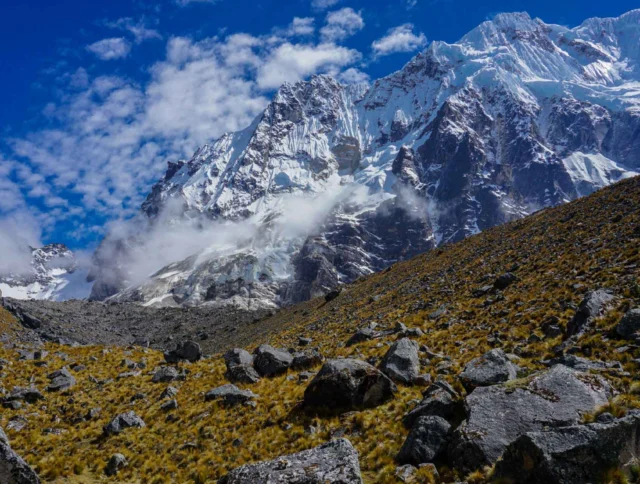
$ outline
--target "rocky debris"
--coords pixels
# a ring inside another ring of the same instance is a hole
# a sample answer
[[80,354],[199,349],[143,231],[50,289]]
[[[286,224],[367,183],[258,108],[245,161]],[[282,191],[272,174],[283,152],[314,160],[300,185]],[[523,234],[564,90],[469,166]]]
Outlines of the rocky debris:
[[225,361],[227,368],[232,366],[245,365],[249,366],[253,364],[254,357],[247,351],[243,349],[239,348],[234,348],[226,352],[223,357]]
[[67,368],[63,368],[52,373],[47,376],[51,381],[46,390],[51,392],[58,391],[62,392],[68,390],[76,384],[76,381]]
[[298,345],[301,346],[307,346],[313,342],[312,338],[308,337],[304,337],[300,336],[298,339]]
[[403,423],[406,428],[412,428],[415,423],[420,417],[433,416],[441,417],[450,422],[459,421],[463,407],[463,403],[460,396],[449,384],[444,381],[436,381],[423,392],[423,400],[403,418]]
[[170,411],[175,410],[178,408],[178,403],[176,399],[171,399],[161,404],[160,408],[161,410],[166,412]]
[[12,450],[8,439],[2,428],[0,428],[0,482],[3,484],[40,484],[41,481],[35,472],[17,453]]
[[364,328],[359,330],[353,335],[349,339],[346,343],[347,347],[367,341],[378,337],[379,333],[370,328]]
[[502,349],[493,349],[479,357],[471,360],[460,374],[459,378],[466,390],[470,392],[476,387],[493,385],[515,379],[517,375],[518,368],[507,357]]
[[164,358],[167,363],[176,363],[185,360],[191,362],[199,361],[202,357],[201,346],[197,343],[192,341],[179,342],[174,350],[164,353]]
[[113,435],[118,434],[128,428],[142,428],[147,427],[145,423],[134,411],[130,411],[118,415],[111,420],[103,429],[104,435]]
[[554,366],[560,364],[575,369],[575,370],[587,372],[591,370],[601,371],[608,369],[620,367],[620,362],[606,362],[580,357],[576,355],[564,353],[557,357],[544,362],[549,366]]
[[636,411],[626,417],[617,420],[610,415],[606,423],[599,422],[586,425],[577,425],[536,432],[529,432],[521,436],[509,445],[496,465],[494,477],[498,480],[512,481],[524,484],[548,483],[553,484],[578,484],[593,482],[613,469],[624,469],[637,462],[637,452],[640,445],[640,414]]
[[390,399],[397,390],[395,385],[388,377],[371,365],[362,361],[354,359],[339,359],[327,361],[305,390],[304,397],[304,407],[323,409],[331,412],[351,409],[375,407]]
[[504,290],[512,284],[518,280],[516,275],[510,272],[501,275],[494,281],[493,288],[497,290]]
[[249,390],[242,390],[232,384],[225,384],[210,391],[205,394],[205,401],[222,400],[224,404],[231,406],[238,404],[243,404],[259,397]]
[[160,382],[168,383],[178,379],[179,375],[178,370],[174,367],[170,366],[166,366],[158,369],[154,374],[152,378],[152,383],[162,383]]
[[283,484],[324,483],[347,484],[362,484],[357,451],[347,439],[341,438],[311,449],[278,458],[274,460],[245,465],[233,470],[226,476],[219,480],[219,484],[247,484],[264,483]]
[[18,401],[25,401],[32,404],[36,403],[36,402],[45,398],[44,396],[37,388],[31,387],[23,388],[25,387],[15,387],[11,393],[4,400],[5,402]]
[[406,483],[410,483],[415,482],[417,470],[417,468],[410,464],[406,464],[396,468],[395,475],[397,479],[401,482]]
[[443,418],[436,416],[427,416],[423,417],[419,417],[411,429],[406,439],[397,456],[398,463],[418,465],[432,462],[442,454],[446,449],[448,442],[451,429],[451,425]]
[[551,428],[575,424],[579,422],[583,414],[593,411],[607,403],[611,395],[611,389],[607,382],[598,376],[573,370],[562,365],[557,365],[545,372],[539,373],[529,378],[492,386],[477,388],[464,399],[467,419],[455,432],[449,450],[449,458],[454,466],[464,472],[469,472],[486,465],[491,465],[498,459],[509,444],[526,432],[539,431],[547,427]]
[[572,319],[568,322],[566,332],[567,337],[579,336],[591,329],[594,323],[595,319],[602,315],[610,304],[614,299],[613,294],[607,290],[600,289],[589,292],[582,301]]
[[255,351],[255,355],[253,363],[254,367],[261,376],[274,376],[286,372],[293,362],[293,356],[286,351],[276,349],[269,345],[263,344],[258,347]]
[[385,355],[380,365],[380,370],[395,382],[410,384],[418,377],[420,370],[420,364],[418,352],[419,347],[417,343],[407,338],[402,338],[394,343],[389,349]]
[[235,348],[224,353],[224,358],[227,369],[225,376],[230,382],[251,383],[255,383],[260,380],[260,376],[254,368],[253,366],[254,356],[245,350],[240,348]]
[[161,394],[160,396],[160,400],[166,399],[167,398],[171,399],[175,397],[178,393],[178,389],[172,386],[168,386]]
[[319,365],[323,362],[323,358],[319,351],[314,349],[309,351],[297,352],[293,354],[293,360],[291,366],[292,370],[305,370]]
[[623,338],[632,340],[638,338],[640,331],[640,308],[635,308],[628,311],[622,318],[615,328],[618,335]]
[[113,476],[117,475],[120,470],[128,466],[128,462],[124,455],[119,453],[115,453],[117,454],[112,455],[105,469],[105,474],[108,476]]

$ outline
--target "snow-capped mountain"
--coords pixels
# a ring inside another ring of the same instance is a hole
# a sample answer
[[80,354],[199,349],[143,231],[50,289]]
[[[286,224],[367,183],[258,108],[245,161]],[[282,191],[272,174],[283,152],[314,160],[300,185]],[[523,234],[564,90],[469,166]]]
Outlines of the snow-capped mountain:
[[[564,203],[640,171],[640,9],[615,18],[593,18],[572,29],[530,18],[526,13],[501,14],[475,28],[456,43],[434,42],[401,70],[370,85],[342,85],[328,76],[315,76],[307,82],[283,85],[265,110],[246,130],[228,134],[199,149],[189,161],[170,162],[165,177],[154,186],[131,230],[105,238],[97,252],[93,299],[131,300],[154,305],[236,304],[245,307],[276,306],[307,299],[405,258],[543,208]],[[161,253],[157,267],[140,265],[139,261],[155,259]]]
[[19,299],[42,299],[53,300],[84,299],[90,295],[92,283],[87,282],[88,270],[79,268],[77,262],[75,254],[63,244],[50,244],[39,248],[25,247],[25,252],[30,252],[31,262],[29,268],[20,272],[0,274],[0,294],[4,297],[9,297]]

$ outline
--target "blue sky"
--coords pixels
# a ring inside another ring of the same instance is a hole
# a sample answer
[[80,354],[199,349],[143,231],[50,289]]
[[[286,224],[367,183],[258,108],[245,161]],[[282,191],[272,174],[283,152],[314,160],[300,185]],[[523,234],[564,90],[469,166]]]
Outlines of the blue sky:
[[26,0],[1,3],[0,12],[0,231],[11,236],[18,234],[31,243],[62,242],[73,248],[92,248],[112,221],[132,216],[152,184],[163,174],[167,159],[187,158],[196,147],[228,131],[245,127],[262,109],[282,81],[295,81],[320,72],[330,72],[346,82],[378,78],[399,68],[431,40],[455,41],[478,24],[502,11],[526,11],[546,22],[574,26],[591,17],[617,16],[638,6],[630,0],[600,1],[535,1],[403,0],[296,0],[292,1],[202,0],[111,0],[107,2]]

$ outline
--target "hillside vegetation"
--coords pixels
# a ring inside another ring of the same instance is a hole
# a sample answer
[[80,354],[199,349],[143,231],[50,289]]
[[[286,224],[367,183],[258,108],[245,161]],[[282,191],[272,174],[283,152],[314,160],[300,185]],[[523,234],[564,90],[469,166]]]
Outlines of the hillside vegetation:
[[[392,329],[399,323],[423,330],[410,336],[421,345],[422,372],[445,379],[464,396],[465,392],[457,377],[469,361],[495,347],[520,357],[517,363],[526,374],[546,368],[543,362],[555,356],[564,335],[546,336],[541,328],[551,322],[564,329],[588,291],[607,288],[616,296],[611,308],[570,349],[575,355],[621,364],[602,373],[617,392],[606,409],[617,415],[640,406],[639,347],[617,337],[613,329],[627,310],[640,305],[640,178],[633,178],[604,189],[588,197],[485,232],[456,244],[443,247],[348,285],[334,300],[318,299],[279,311],[272,318],[254,323],[253,343],[244,348],[251,351],[261,342],[284,348],[297,348],[299,337],[309,337],[325,358],[349,357],[379,362],[397,336],[391,333],[350,347],[344,344],[358,329],[375,326],[376,330]],[[255,408],[241,405],[230,407],[204,400],[204,393],[227,382],[222,354],[213,354],[197,362],[177,364],[185,373],[183,379],[169,383],[177,389],[178,409],[162,410],[160,396],[168,384],[151,382],[156,368],[165,363],[161,352],[141,347],[65,346],[46,343],[47,354],[42,361],[20,360],[17,350],[30,345],[17,337],[22,330],[7,312],[0,310],[0,359],[6,360],[0,372],[0,385],[7,394],[15,386],[36,386],[46,398],[18,409],[2,408],[0,426],[5,429],[13,447],[46,482],[91,482],[112,481],[138,483],[205,482],[219,478],[237,466],[311,448],[340,435],[349,439],[358,451],[364,482],[398,482],[395,458],[408,433],[401,418],[421,399],[421,387],[400,385],[393,399],[375,408],[330,416],[315,414],[300,408],[307,381],[299,382],[297,371],[239,386],[258,394]],[[101,429],[117,414],[134,410],[147,426],[104,437]],[[67,366],[78,383],[64,393],[46,392],[49,373]],[[466,478],[471,483],[490,479],[491,469],[481,469],[465,477],[440,464],[438,471],[444,483]],[[106,477],[104,469],[113,453],[122,453],[130,463],[115,477]],[[493,284],[497,277],[509,271],[518,278],[501,292],[483,292],[479,288]],[[423,467],[414,482],[433,482],[432,471]],[[132,370],[121,365],[124,359],[143,364]]]

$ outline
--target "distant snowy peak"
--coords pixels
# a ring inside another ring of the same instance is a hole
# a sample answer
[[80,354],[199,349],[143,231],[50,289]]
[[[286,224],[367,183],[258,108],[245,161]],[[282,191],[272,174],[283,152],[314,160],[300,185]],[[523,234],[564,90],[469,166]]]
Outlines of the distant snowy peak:
[[30,268],[19,273],[7,274],[0,274],[0,290],[3,297],[9,297],[19,299],[45,299],[52,300],[83,299],[88,297],[91,291],[91,284],[86,281],[88,270],[79,269],[75,254],[64,245],[55,243],[38,248],[24,248],[31,252],[31,261]]
[[[282,86],[261,115],[247,129],[226,135],[199,149],[190,160],[171,162],[163,179],[153,187],[132,230],[126,236],[109,235],[96,252],[97,270],[92,297],[164,305],[238,305],[244,307],[272,307],[307,299],[421,252],[523,216],[541,208],[564,203],[640,171],[640,9],[617,18],[588,20],[574,29],[547,24],[524,13],[501,14],[474,29],[455,43],[434,42],[397,72],[367,85],[342,85],[329,76],[313,76],[310,80]],[[188,241],[175,236],[185,226],[198,229]]]

